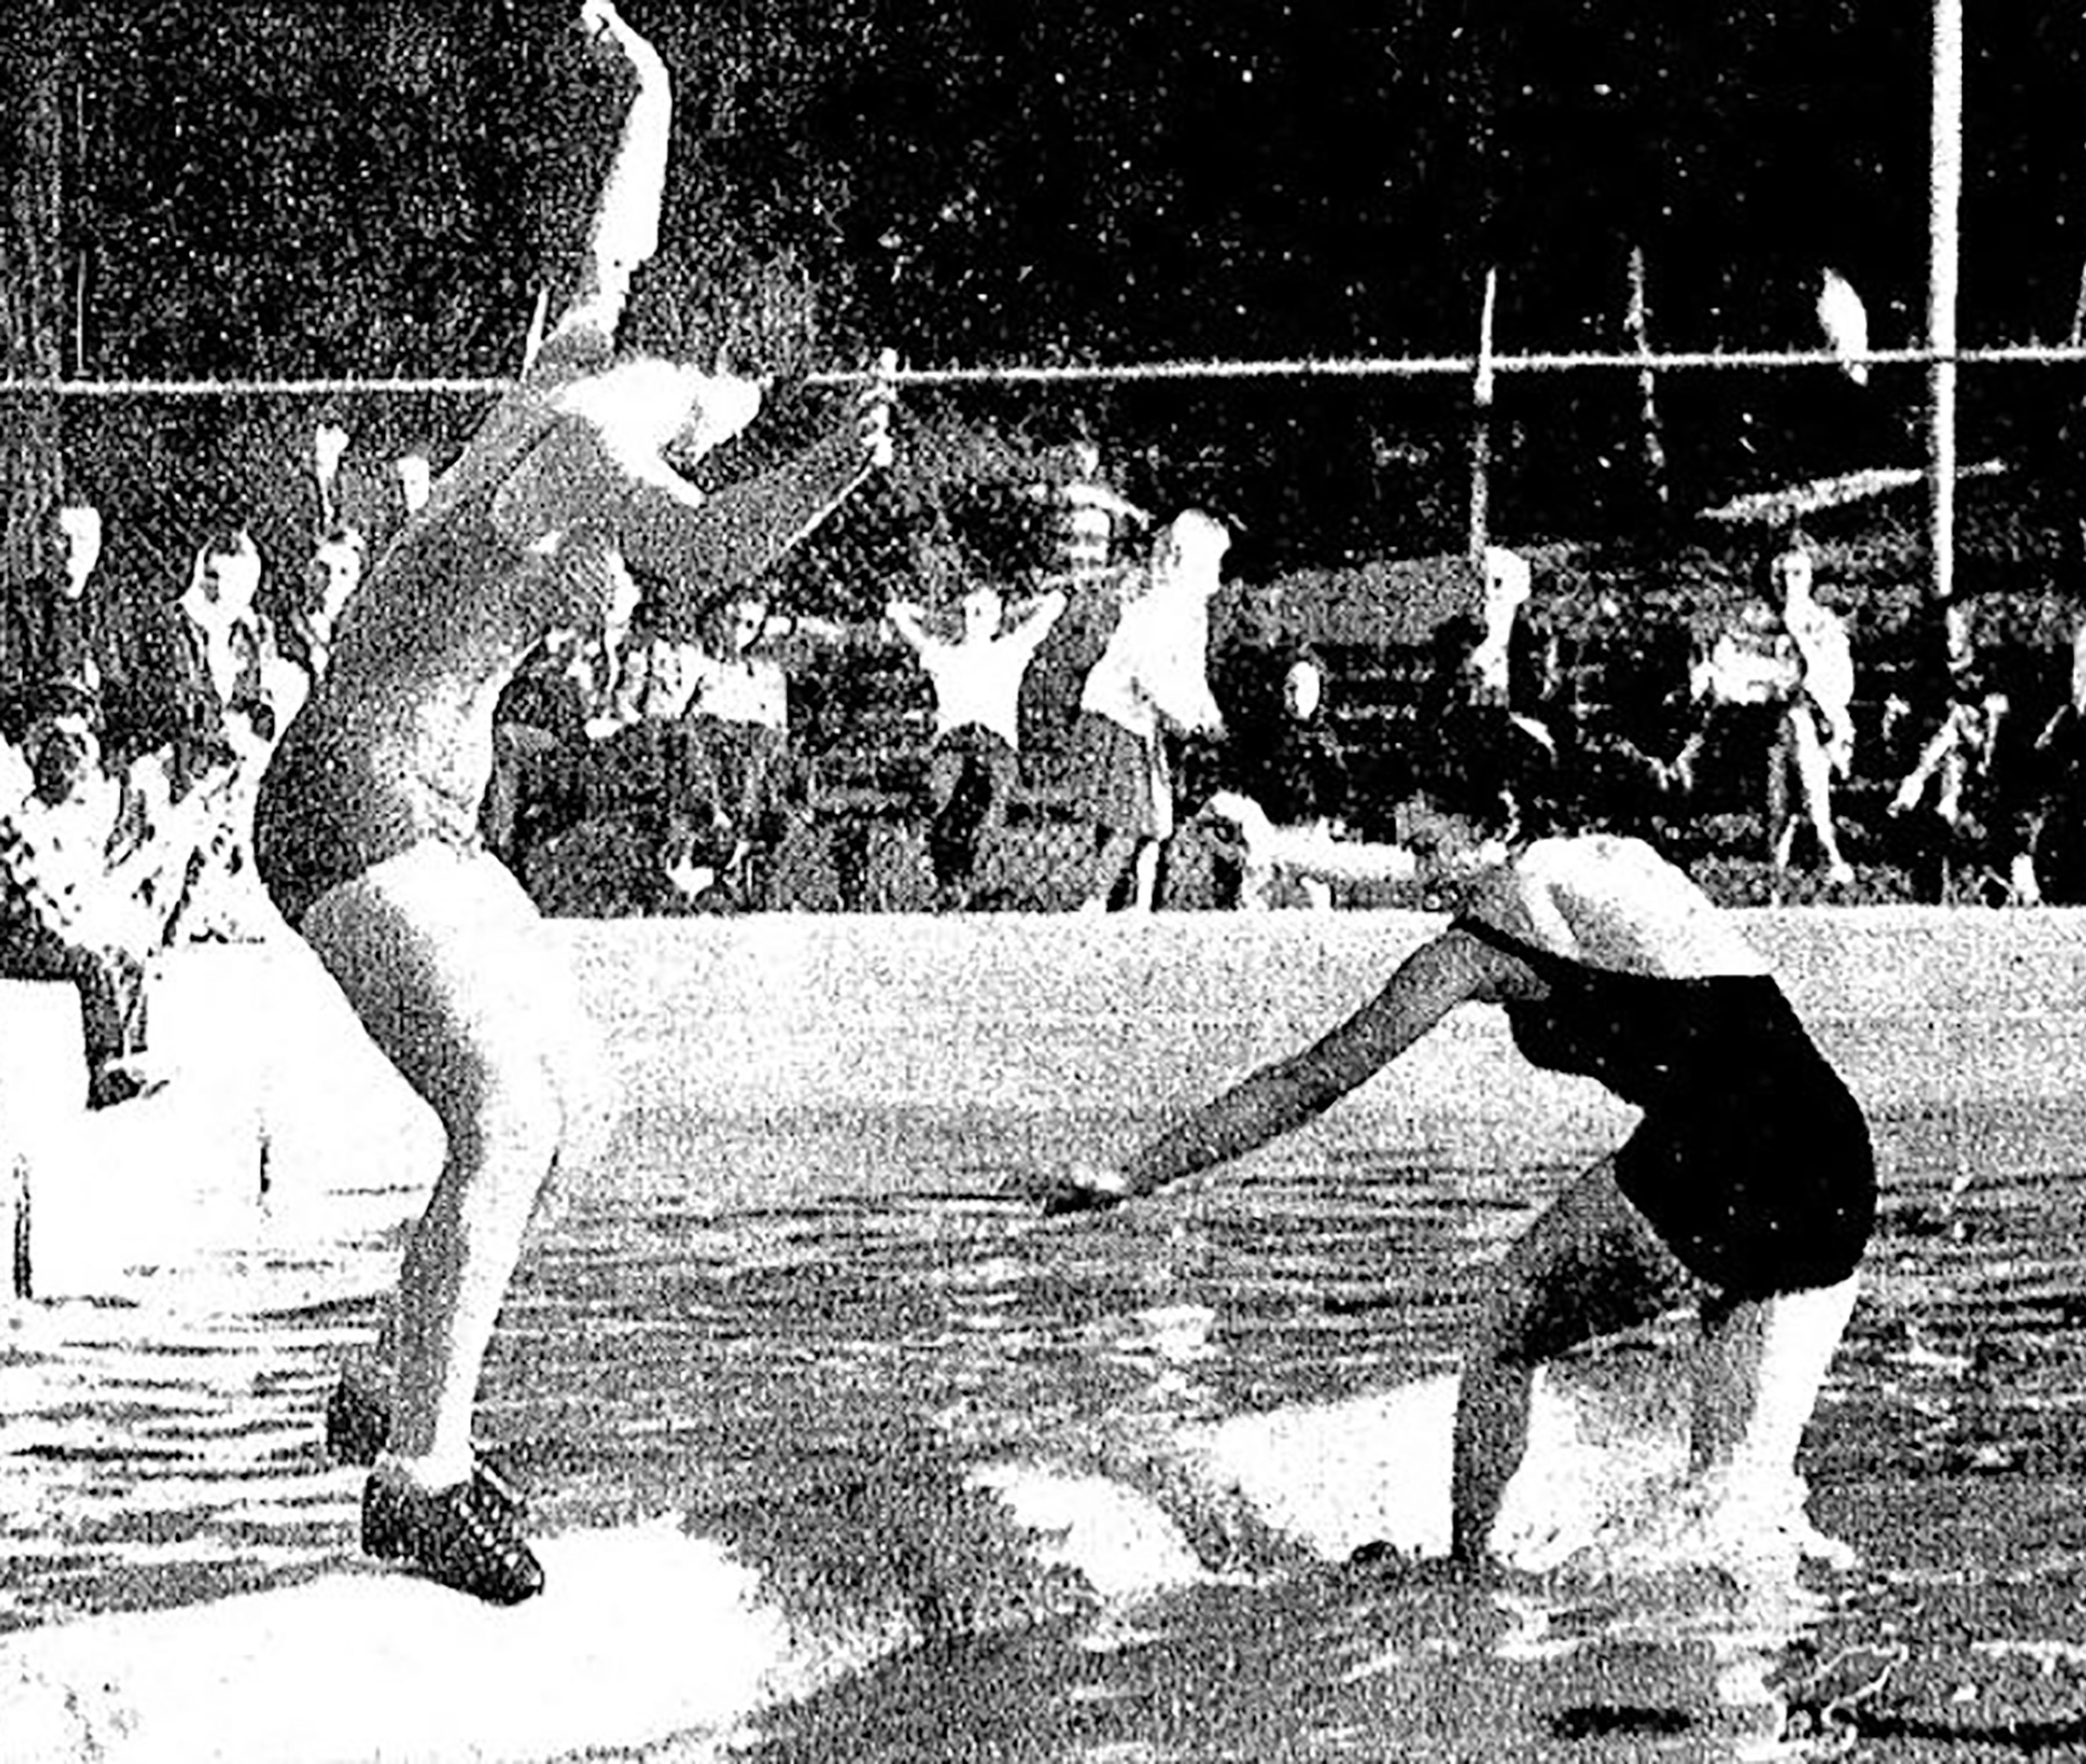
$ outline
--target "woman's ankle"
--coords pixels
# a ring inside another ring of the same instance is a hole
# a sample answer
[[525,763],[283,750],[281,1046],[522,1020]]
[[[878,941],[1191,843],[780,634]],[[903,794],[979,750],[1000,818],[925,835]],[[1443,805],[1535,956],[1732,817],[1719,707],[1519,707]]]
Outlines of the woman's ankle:
[[424,1454],[407,1454],[388,1450],[380,1452],[372,1468],[373,1475],[429,1493],[450,1488],[472,1480],[475,1467],[475,1457],[467,1447],[461,1455],[437,1451]]

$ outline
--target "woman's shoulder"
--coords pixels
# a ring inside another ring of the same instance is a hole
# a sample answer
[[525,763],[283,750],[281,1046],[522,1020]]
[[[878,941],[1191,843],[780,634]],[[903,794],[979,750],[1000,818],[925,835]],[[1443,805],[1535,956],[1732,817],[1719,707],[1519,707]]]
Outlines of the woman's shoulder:
[[1522,849],[1473,905],[1473,917],[1556,956],[1600,969],[1675,978],[1763,973],[1765,965],[1726,916],[1681,869],[1640,838],[1594,833],[1539,840]]
[[1530,841],[1506,868],[1528,885],[1553,886],[1575,878],[1628,874],[1636,876],[1669,878],[1676,886],[1694,888],[1692,880],[1646,840],[1633,835],[1603,832],[1556,834]]

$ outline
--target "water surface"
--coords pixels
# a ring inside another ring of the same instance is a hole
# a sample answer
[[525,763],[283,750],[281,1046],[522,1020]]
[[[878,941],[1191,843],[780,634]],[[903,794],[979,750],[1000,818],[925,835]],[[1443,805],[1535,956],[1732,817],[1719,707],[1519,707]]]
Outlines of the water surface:
[[[756,1712],[737,1740],[773,1760],[977,1756],[1048,1758],[1488,1757],[1513,1750],[1595,1761],[1835,1750],[1962,1758],[2086,1738],[2086,1528],[2076,1411],[2086,1397],[2077,1246],[2086,1216],[2086,1103],[1872,1097],[1889,1179],[1866,1292],[1807,1442],[1814,1518],[1858,1553],[1858,1565],[1765,1591],[1701,1575],[1490,1587],[1281,1558],[1185,1513],[1173,1539],[1125,1538],[1125,1582],[1183,1538],[1206,1559],[1194,1583],[1117,1600],[1041,1560],[977,1490],[981,1467],[1046,1465],[1135,1482],[1140,1445],[1216,1418],[1366,1393],[1445,1370],[1480,1265],[1608,1130],[1599,1111],[1535,1156],[1384,1086],[1238,1170],[1110,1219],[1044,1225],[1003,1193],[1008,1174],[1072,1146],[1116,1144],[1181,1088],[1177,1043],[1117,1037],[1108,1083],[1077,1088],[1010,1037],[994,1084],[940,1102],[917,1048],[864,1045],[854,1079],[793,1105],[705,1085],[701,1026],[646,995],[622,1025],[633,1103],[611,1160],[540,1221],[514,1285],[487,1374],[483,1430],[531,1488],[548,1531],[671,1519],[739,1550],[854,1664],[797,1702]],[[203,1302],[20,1307],[0,1335],[0,1621],[15,1630],[298,1580],[351,1562],[358,1475],[321,1460],[317,1421],[338,1364],[368,1340],[398,1239],[382,1231],[334,1243],[320,1264],[264,1269],[269,1293],[347,1293],[262,1310]],[[707,1754],[712,1732],[658,1741],[662,1756]],[[959,1078],[985,1057],[943,1020]],[[1005,1023],[1004,1000],[977,1005],[971,1028]]]

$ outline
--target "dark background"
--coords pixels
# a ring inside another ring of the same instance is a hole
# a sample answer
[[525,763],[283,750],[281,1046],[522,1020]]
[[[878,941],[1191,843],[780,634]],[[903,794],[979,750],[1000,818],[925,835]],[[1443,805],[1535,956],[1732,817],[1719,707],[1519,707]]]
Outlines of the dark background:
[[[764,369],[852,363],[890,343],[913,365],[1469,352],[1484,267],[1499,268],[1501,351],[1618,347],[1630,249],[1645,253],[1655,347],[1811,347],[1815,276],[1831,262],[1862,288],[1879,345],[1919,341],[1926,275],[1929,20],[1925,8],[1874,0],[1773,0],[1682,8],[1663,0],[1209,5],[839,0],[729,6],[627,2],[676,75],[677,138],[662,251],[637,317],[645,340]],[[530,0],[351,4],[25,0],[15,19],[60,100],[66,371],[104,377],[486,374],[512,370],[535,293],[572,226],[571,142],[585,136],[586,92],[559,52],[573,8]],[[1457,542],[1467,390],[1454,382],[1288,382],[1157,391],[1092,390],[969,403],[1036,434],[1096,433],[1135,491],[1223,505],[1251,535],[1244,556],[1266,567]],[[2082,20],[2075,8],[1969,9],[1960,332],[1966,344],[2063,339],[2080,292]],[[1884,373],[1864,398],[1828,370],[1664,377],[1660,410],[1672,502],[1684,508],[1794,475],[1919,459],[1921,375]],[[1506,381],[1499,407],[1497,519],[1514,534],[1596,532],[1642,518],[1645,489],[1634,380],[1622,374]],[[1964,450],[2046,450],[2072,398],[2073,370],[1965,376]],[[445,441],[469,413],[453,403],[387,406],[385,421]]]

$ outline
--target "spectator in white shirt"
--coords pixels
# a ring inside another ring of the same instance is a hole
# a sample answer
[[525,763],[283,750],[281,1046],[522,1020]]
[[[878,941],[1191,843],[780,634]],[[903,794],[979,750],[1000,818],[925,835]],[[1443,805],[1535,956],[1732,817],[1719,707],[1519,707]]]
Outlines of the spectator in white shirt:
[[1208,514],[1191,509],[1175,518],[1155,541],[1147,586],[1124,607],[1120,622],[1083,685],[1074,735],[1074,780],[1095,832],[1083,910],[1105,911],[1129,877],[1128,905],[1147,911],[1153,904],[1159,851],[1174,829],[1173,785],[1164,740],[1169,731],[1219,736],[1224,724],[1207,677],[1209,603],[1219,588],[1229,536],[1225,526]]
[[1037,651],[1065,609],[1067,597],[1058,590],[1041,596],[1010,624],[1002,592],[990,584],[977,584],[967,591],[961,603],[962,634],[951,643],[927,630],[922,608],[895,599],[886,610],[888,620],[915,654],[934,688],[936,735],[929,764],[930,849],[940,905],[962,910],[975,905],[981,859],[1004,822],[1009,799],[1019,778],[1019,701],[1022,684]]

